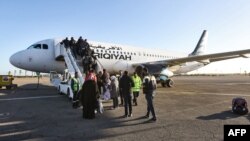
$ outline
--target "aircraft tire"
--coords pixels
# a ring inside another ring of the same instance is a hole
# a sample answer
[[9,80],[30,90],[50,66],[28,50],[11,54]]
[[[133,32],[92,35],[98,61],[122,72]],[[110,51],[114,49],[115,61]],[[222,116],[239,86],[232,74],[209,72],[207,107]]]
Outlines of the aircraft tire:
[[173,87],[174,85],[174,81],[172,79],[168,79],[166,82],[167,86],[169,87]]
[[164,81],[161,82],[162,87],[166,87],[166,82]]
[[61,89],[59,85],[58,92],[61,96],[63,93],[62,94]]
[[70,91],[71,90],[67,89],[67,94],[66,94],[69,98],[70,96]]
[[72,101],[72,98],[70,96],[70,91],[71,90],[67,89],[67,95],[70,101]]
[[11,89],[11,86],[6,86],[6,89],[9,89],[7,90]]

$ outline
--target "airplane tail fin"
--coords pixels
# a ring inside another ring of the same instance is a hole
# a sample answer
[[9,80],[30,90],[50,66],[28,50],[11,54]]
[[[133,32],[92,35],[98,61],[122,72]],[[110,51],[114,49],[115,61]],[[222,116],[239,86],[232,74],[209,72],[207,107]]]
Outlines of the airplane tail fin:
[[188,55],[190,56],[194,56],[204,54],[206,47],[207,43],[207,39],[208,35],[206,30],[204,30],[196,46],[194,50],[191,54]]

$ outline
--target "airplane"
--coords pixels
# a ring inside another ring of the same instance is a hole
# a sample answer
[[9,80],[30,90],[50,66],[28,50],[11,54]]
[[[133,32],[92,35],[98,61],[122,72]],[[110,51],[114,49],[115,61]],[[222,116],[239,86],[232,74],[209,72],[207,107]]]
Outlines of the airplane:
[[[149,49],[115,44],[95,42],[93,41],[88,41],[90,48],[94,50],[95,55],[102,66],[104,68],[111,74],[117,74],[121,71],[127,70],[130,74],[136,71],[139,73],[144,69],[142,68],[147,68],[148,72],[156,77],[159,83],[160,82],[162,86],[167,87],[165,86],[172,87],[174,83],[171,77],[181,74],[196,70],[209,64],[218,61],[241,57],[248,58],[248,54],[250,53],[250,49],[227,52],[209,54],[205,54],[205,50],[207,41],[208,34],[206,30],[204,30],[194,50],[189,54],[178,54],[173,52],[169,52],[164,50]],[[48,73],[52,72],[62,73],[66,69],[65,62],[61,55],[57,53],[58,45],[63,39],[56,38],[54,39],[48,39],[37,42],[33,44],[26,49],[18,52],[14,54],[10,57],[10,63],[15,66],[22,69],[38,72]]]

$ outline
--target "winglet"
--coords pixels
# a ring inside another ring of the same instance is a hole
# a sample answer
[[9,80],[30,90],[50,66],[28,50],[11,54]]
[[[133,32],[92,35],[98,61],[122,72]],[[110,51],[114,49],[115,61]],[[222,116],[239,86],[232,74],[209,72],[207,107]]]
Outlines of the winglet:
[[207,43],[207,39],[208,35],[206,30],[204,30],[196,46],[194,50],[191,54],[188,55],[190,56],[194,56],[204,54],[206,47]]

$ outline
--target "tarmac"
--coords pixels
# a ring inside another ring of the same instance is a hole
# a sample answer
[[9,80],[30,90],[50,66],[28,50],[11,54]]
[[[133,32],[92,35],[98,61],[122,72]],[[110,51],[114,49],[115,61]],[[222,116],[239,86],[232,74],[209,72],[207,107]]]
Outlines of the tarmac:
[[223,128],[225,124],[249,124],[250,120],[250,114],[242,116],[236,115],[231,112],[231,107],[232,99],[236,97],[245,97],[250,104],[250,76],[182,76],[178,77],[174,77],[175,85],[173,88],[166,88],[158,87],[156,95],[154,99],[154,103],[157,116],[157,122],[152,122],[148,119],[142,118],[146,113],[146,103],[144,95],[140,93],[138,106],[133,106],[133,117],[125,118],[121,118],[124,114],[124,108],[120,107],[114,110],[111,110],[112,101],[108,101],[104,103],[105,110],[103,114],[97,114],[94,120],[83,119],[81,109],[73,109],[70,100],[64,95],[59,95],[55,87],[51,86],[49,82],[49,78],[42,78],[37,89],[37,78],[15,78],[14,83],[18,84],[18,88],[13,90],[0,89],[0,141],[26,140],[27,141],[58,141],[79,140],[83,141],[88,140],[118,141],[116,140],[129,141],[195,141],[218,141],[223,140]]

